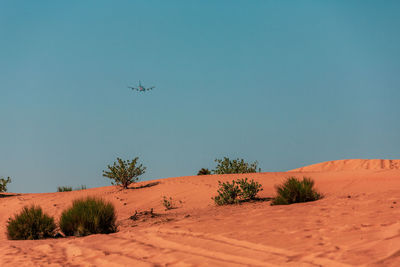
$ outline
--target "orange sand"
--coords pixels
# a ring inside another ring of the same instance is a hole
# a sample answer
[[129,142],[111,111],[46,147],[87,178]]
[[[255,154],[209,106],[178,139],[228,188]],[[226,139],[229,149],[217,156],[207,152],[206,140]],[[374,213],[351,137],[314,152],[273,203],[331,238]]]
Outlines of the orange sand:
[[[287,172],[227,175],[190,176],[158,180],[160,184],[146,188],[122,190],[113,186],[77,191],[57,193],[25,194],[0,198],[0,266],[207,266],[396,266],[400,266],[400,160],[345,160],[317,164]],[[102,197],[113,202],[116,208],[120,226],[118,233],[107,235],[96,235],[80,238],[66,238],[31,241],[12,241],[5,239],[6,220],[25,205],[34,204],[40,205],[48,213],[58,219],[62,210],[70,205],[73,199],[89,195]],[[274,185],[279,184],[289,175],[299,177],[308,176],[315,180],[317,189],[326,196],[320,201],[284,206],[270,206],[268,202],[247,203],[239,205],[216,207],[211,199],[217,192],[218,180],[225,181],[243,177],[253,178],[264,186],[260,197],[274,197]],[[163,216],[134,221],[128,219],[137,210],[142,211],[151,209]],[[178,208],[166,212],[162,205],[162,196],[172,197]],[[144,185],[150,182],[141,182],[134,186]]]

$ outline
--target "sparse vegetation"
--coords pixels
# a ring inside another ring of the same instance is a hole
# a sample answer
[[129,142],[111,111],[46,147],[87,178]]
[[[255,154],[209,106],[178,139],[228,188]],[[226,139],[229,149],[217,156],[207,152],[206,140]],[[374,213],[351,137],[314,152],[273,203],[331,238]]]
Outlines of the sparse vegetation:
[[57,187],[57,192],[66,192],[76,190],[82,190],[87,189],[86,186],[87,185],[80,185],[82,186],[73,189],[71,186],[61,186]]
[[62,212],[60,220],[60,228],[66,236],[84,236],[92,234],[107,234],[117,232],[115,209],[112,203],[103,200],[99,198],[87,197],[87,198],[75,200],[70,208]]
[[163,196],[163,200],[162,203],[166,210],[174,209],[175,207],[173,203],[172,197],[167,198],[166,196]]
[[223,174],[244,173],[249,173],[260,172],[261,170],[258,166],[258,162],[256,161],[252,163],[248,163],[243,160],[245,159],[239,159],[239,158],[232,160],[231,160],[227,157],[222,158],[224,159],[217,159],[214,161],[218,163],[216,167],[213,171],[214,174]]
[[83,190],[87,189],[86,185],[82,185],[78,187],[73,190]]
[[217,182],[219,183],[218,195],[213,198],[214,202],[218,205],[235,204],[245,201],[254,200],[258,192],[263,190],[262,185],[252,179],[249,183],[247,178],[243,179],[232,180],[232,183],[226,182],[222,183],[221,181]]
[[57,188],[57,192],[67,192],[72,191],[72,187],[68,186],[60,186],[58,187]]
[[54,237],[56,226],[53,218],[43,213],[41,207],[37,206],[30,206],[32,207],[25,206],[20,213],[9,219],[7,227],[7,235],[9,239],[18,240],[29,240],[46,238],[50,237]]
[[321,194],[314,189],[314,182],[311,178],[303,177],[303,180],[301,181],[295,177],[288,177],[285,182],[281,185],[276,186],[277,195],[272,201],[271,205],[285,205],[304,202],[313,201],[317,200],[323,197]]
[[7,184],[10,183],[11,183],[11,179],[10,177],[6,177],[8,178],[6,179],[2,177],[0,179],[0,193],[3,192],[7,192]]
[[114,180],[113,185],[119,185],[126,189],[127,189],[129,185],[133,183],[138,181],[140,175],[144,174],[146,169],[142,164],[136,166],[138,161],[138,156],[131,161],[127,160],[125,161],[117,157],[117,162],[114,162],[113,166],[109,165],[107,166],[110,171],[103,171],[103,176]]
[[134,215],[133,215],[128,218],[135,221],[140,219],[138,218],[142,218],[145,222],[146,218],[151,218],[158,217],[161,215],[154,212],[152,207],[149,211],[144,210],[146,211],[139,212],[136,210]]
[[211,173],[211,171],[210,170],[206,168],[203,168],[199,170],[197,174],[198,175],[210,175]]
[[262,191],[262,185],[257,182],[256,182],[252,179],[249,183],[247,178],[243,179],[236,180],[239,185],[241,190],[240,195],[243,201],[244,200],[254,200],[259,191]]
[[218,205],[235,204],[239,203],[239,199],[240,191],[238,184],[233,180],[232,179],[232,183],[226,182],[222,183],[221,181],[218,181],[219,184],[218,195],[213,198],[216,204]]

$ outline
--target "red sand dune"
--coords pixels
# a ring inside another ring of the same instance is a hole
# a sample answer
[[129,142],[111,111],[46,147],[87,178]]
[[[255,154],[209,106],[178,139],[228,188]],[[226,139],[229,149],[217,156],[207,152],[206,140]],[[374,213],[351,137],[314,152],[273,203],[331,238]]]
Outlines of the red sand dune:
[[378,171],[381,170],[400,169],[400,160],[378,159],[348,159],[346,160],[342,160],[330,161],[311,165],[291,170],[293,172],[325,172],[346,171],[369,170],[374,170]]
[[[400,266],[400,171],[398,167],[400,161],[360,160],[348,160],[323,163],[301,168],[296,171],[285,172],[227,175],[192,176],[157,180],[161,183],[151,187],[123,190],[113,186],[61,193],[23,194],[0,198],[0,266],[336,266]],[[114,203],[118,214],[119,232],[114,234],[30,241],[7,241],[5,233],[7,219],[25,205],[38,204],[48,213],[58,218],[64,208],[68,207],[74,199],[88,195],[101,197]],[[274,197],[274,185],[281,183],[288,176],[299,176],[310,176],[315,180],[317,189],[325,195],[322,200],[285,206],[270,206],[268,202],[257,202],[238,205],[216,207],[211,199],[217,192],[218,180],[225,181],[243,177],[252,178],[264,185],[260,197]],[[128,218],[136,212],[152,209],[161,216],[133,221]],[[172,197],[178,208],[166,212],[162,205],[162,196]],[[142,182],[134,186],[144,185],[150,182]]]

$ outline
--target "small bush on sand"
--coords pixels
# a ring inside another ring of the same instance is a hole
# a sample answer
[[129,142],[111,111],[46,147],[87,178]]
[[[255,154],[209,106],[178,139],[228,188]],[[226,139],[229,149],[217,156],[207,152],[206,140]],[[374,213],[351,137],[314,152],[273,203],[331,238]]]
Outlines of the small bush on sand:
[[214,202],[218,205],[235,204],[245,201],[254,200],[259,191],[262,191],[262,185],[252,179],[249,183],[247,178],[243,179],[232,180],[232,183],[227,182],[223,183],[219,181],[219,187],[217,196],[213,197]]
[[78,187],[73,190],[86,190],[87,189],[86,185],[82,185]]
[[244,200],[254,200],[259,191],[262,191],[262,185],[257,182],[256,182],[252,179],[249,183],[247,178],[243,179],[238,179],[237,182],[239,184],[241,191],[240,195],[243,201]]
[[88,198],[74,200],[71,208],[63,211],[60,220],[60,230],[67,236],[84,236],[92,234],[105,234],[117,232],[115,209],[112,203],[103,200],[98,198],[90,197],[86,197]]
[[145,173],[146,168],[141,164],[137,166],[136,165],[139,157],[135,157],[132,161],[128,160],[125,161],[117,157],[117,162],[114,162],[113,166],[109,165],[107,166],[110,171],[103,171],[103,176],[114,180],[113,185],[120,185],[126,190],[131,183],[137,182],[139,176]]
[[211,171],[210,170],[206,168],[203,168],[199,170],[197,174],[198,175],[210,175],[211,173]]
[[87,185],[80,185],[82,186],[73,189],[71,186],[61,186],[57,187],[57,192],[67,192],[75,190],[82,190],[87,189],[86,186]]
[[20,213],[9,219],[7,227],[7,235],[9,239],[18,240],[24,240],[29,239],[29,240],[46,238],[50,237],[54,237],[56,226],[53,218],[43,213],[41,207],[37,206],[30,206],[32,207],[25,206]]
[[10,183],[11,183],[11,181],[10,177],[7,177],[7,179],[3,178],[0,178],[0,193],[3,192],[7,192],[7,184]]
[[172,197],[169,197],[169,198],[165,196],[163,196],[163,200],[162,203],[165,208],[165,210],[170,210],[175,208],[174,204],[173,203]]
[[221,181],[218,181],[219,185],[219,189],[217,191],[218,195],[213,198],[216,204],[218,205],[235,204],[239,203],[240,189],[237,183],[233,180],[232,179],[232,183],[226,182],[222,183]]
[[287,205],[289,204],[305,202],[318,200],[323,196],[313,188],[314,186],[314,182],[311,178],[303,177],[302,182],[295,177],[288,177],[285,182],[281,185],[276,186],[277,195],[272,202],[271,205]]
[[72,191],[72,187],[68,186],[60,186],[58,187],[57,188],[57,192],[67,192]]
[[216,167],[213,171],[214,174],[223,174],[244,173],[252,173],[257,172],[257,168],[259,173],[262,169],[258,168],[258,162],[256,161],[252,163],[248,163],[246,162],[242,159],[237,159],[231,160],[227,157],[224,157],[224,159],[217,159],[214,161],[218,163]]

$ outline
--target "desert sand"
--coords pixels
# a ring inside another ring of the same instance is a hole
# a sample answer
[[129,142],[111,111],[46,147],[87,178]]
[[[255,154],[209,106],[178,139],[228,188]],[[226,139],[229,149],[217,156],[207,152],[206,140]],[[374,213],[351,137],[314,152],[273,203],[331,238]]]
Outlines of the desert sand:
[[[336,266],[400,266],[400,160],[339,160],[312,165],[286,172],[269,172],[252,174],[214,175],[170,178],[137,183],[125,191],[113,186],[68,192],[32,194],[5,194],[0,199],[0,266]],[[120,231],[114,234],[29,241],[17,241],[7,240],[5,232],[7,219],[26,205],[35,204],[40,206],[57,220],[63,209],[71,205],[73,199],[86,196],[98,196],[115,203]],[[318,201],[284,206],[270,206],[270,201],[262,201],[217,207],[210,198],[216,194],[219,180],[226,181],[243,177],[254,179],[263,185],[264,190],[258,196],[268,198],[275,196],[274,185],[279,184],[288,176],[313,178],[319,191],[324,194],[324,198]],[[128,218],[136,212],[149,211],[152,207],[157,217],[143,216],[135,221]],[[177,208],[166,211],[162,204],[163,196],[171,197]],[[160,182],[154,186],[137,188],[153,182]]]

